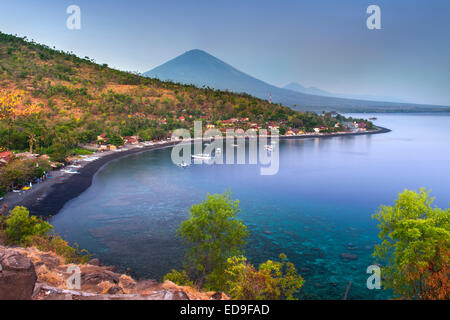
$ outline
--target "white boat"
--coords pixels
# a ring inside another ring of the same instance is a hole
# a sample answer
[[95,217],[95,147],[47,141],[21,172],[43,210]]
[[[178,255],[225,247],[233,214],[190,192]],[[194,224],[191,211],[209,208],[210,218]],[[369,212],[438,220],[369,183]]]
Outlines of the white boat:
[[181,164],[178,164],[178,166],[182,168],[186,168],[190,166],[190,164],[189,164],[184,161],[183,160]]
[[71,168],[80,168],[83,166],[79,165],[71,165],[67,167]]
[[265,150],[270,151],[270,152],[273,151],[273,146],[271,145],[266,145],[265,148]]
[[207,154],[196,154],[198,155],[193,155],[192,158],[197,159],[207,160],[211,160],[211,155]]
[[87,157],[89,158],[85,158],[84,161],[92,162],[97,160],[100,158],[98,157]]
[[68,170],[60,170],[63,172],[70,174],[79,174],[79,172],[78,171],[70,170],[72,169]]

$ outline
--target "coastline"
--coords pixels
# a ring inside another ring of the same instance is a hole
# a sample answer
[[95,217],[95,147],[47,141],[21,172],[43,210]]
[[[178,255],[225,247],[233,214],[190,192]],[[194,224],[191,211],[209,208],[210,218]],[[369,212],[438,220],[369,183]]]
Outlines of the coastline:
[[[66,203],[80,195],[91,186],[95,174],[110,162],[126,156],[144,152],[157,150],[171,147],[180,143],[180,141],[170,141],[165,143],[139,148],[134,148],[120,152],[115,152],[100,156],[98,160],[90,162],[78,170],[79,174],[67,176],[58,171],[52,172],[52,179],[36,186],[32,190],[19,194],[11,194],[6,195],[4,200],[0,201],[0,205],[8,202],[8,209],[12,209],[17,206],[25,206],[30,212],[30,214],[47,218],[56,215],[63,208]],[[376,127],[379,129],[372,131],[343,133],[321,134],[316,134],[297,136],[280,136],[279,140],[293,140],[350,136],[379,134],[391,132],[391,130],[383,127]]]

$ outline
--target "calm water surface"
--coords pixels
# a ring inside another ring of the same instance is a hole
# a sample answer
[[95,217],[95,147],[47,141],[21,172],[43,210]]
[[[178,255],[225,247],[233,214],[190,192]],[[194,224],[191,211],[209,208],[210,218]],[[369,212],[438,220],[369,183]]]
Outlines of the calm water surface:
[[[305,299],[342,299],[347,285],[351,280],[350,299],[381,299],[390,297],[390,292],[366,289],[366,268],[374,262],[371,256],[374,244],[378,243],[376,224],[370,217],[381,204],[391,205],[399,191],[424,187],[432,190],[438,206],[447,207],[450,201],[450,115],[385,115],[378,115],[375,123],[394,130],[389,134],[285,141],[280,141],[280,170],[276,176],[260,176],[258,166],[244,165],[192,166],[184,170],[171,164],[169,149],[154,151],[126,157],[110,163],[96,175],[92,186],[79,197],[69,202],[53,220],[56,231],[71,242],[76,242],[93,253],[105,263],[117,266],[122,270],[130,267],[135,277],[159,279],[172,269],[180,267],[184,246],[175,238],[175,232],[181,221],[187,217],[190,206],[203,200],[207,194],[230,190],[235,198],[240,200],[241,216],[252,234],[245,253],[254,264],[278,257],[279,253],[286,253],[306,280],[301,296]],[[358,256],[357,260],[345,261],[340,258],[341,253],[352,253]]]

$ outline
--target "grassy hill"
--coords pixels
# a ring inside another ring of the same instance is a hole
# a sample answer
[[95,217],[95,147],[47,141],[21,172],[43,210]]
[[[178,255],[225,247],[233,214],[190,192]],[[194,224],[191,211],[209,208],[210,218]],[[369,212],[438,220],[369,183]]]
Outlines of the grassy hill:
[[[20,151],[32,149],[36,153],[52,155],[53,159],[61,161],[68,155],[74,152],[79,144],[95,140],[97,136],[104,133],[111,138],[122,136],[140,135],[147,140],[165,138],[171,130],[184,127],[189,128],[194,120],[208,121],[214,123],[235,117],[248,117],[250,121],[264,126],[268,121],[277,121],[282,127],[299,128],[310,132],[314,126],[326,126],[333,127],[337,120],[329,115],[321,116],[311,113],[296,112],[289,108],[247,95],[209,89],[205,89],[147,78],[136,74],[111,69],[106,65],[98,65],[88,58],[81,58],[71,53],[66,53],[10,35],[0,33],[0,96],[16,93],[16,112],[0,115],[0,145],[5,149]],[[186,121],[178,121],[181,116],[185,117]]]

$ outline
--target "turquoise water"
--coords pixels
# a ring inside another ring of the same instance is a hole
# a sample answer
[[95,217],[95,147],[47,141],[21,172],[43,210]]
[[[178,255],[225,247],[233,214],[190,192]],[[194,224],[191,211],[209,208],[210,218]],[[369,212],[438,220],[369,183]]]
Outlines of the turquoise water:
[[[106,264],[114,265],[123,270],[129,267],[135,277],[159,279],[172,269],[180,267],[184,247],[175,237],[175,230],[186,217],[190,206],[203,200],[207,194],[230,190],[235,198],[240,200],[241,217],[249,228],[251,235],[245,254],[255,264],[278,257],[280,253],[286,253],[306,280],[300,296],[305,299],[342,299],[351,280],[349,299],[384,299],[390,297],[390,293],[382,290],[368,290],[366,268],[374,262],[371,256],[374,244],[378,242],[376,224],[370,217],[381,204],[391,205],[399,192],[406,188],[415,189],[426,187],[433,190],[437,205],[447,208],[450,201],[450,115],[387,115],[377,115],[376,124],[393,129],[391,133],[375,135],[280,141],[280,171],[275,176],[261,176],[258,166],[236,165],[192,166],[186,169],[175,167],[170,160],[170,149],[161,150],[129,156],[110,163],[96,175],[92,186],[79,197],[69,202],[52,221],[58,234],[92,252]],[[345,261],[339,256],[343,253],[357,254],[358,260]]]

